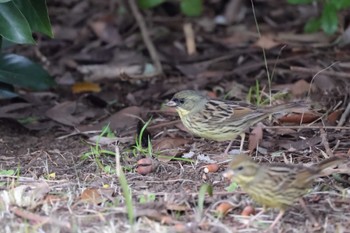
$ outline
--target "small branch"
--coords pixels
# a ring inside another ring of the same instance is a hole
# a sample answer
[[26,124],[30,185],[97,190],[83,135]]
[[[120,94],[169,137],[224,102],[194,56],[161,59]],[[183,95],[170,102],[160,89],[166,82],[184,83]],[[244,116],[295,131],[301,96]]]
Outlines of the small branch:
[[132,12],[141,31],[141,34],[144,42],[150,55],[153,62],[158,72],[155,72],[161,74],[163,73],[163,71],[162,66],[154,45],[150,38],[145,22],[144,18],[140,12],[136,3],[135,0],[129,0],[129,4]]
[[349,102],[346,109],[345,110],[340,119],[337,126],[339,127],[343,126],[350,113],[350,102]]
[[[320,70],[318,69],[308,68],[292,66],[290,68],[291,71],[300,72],[298,73],[314,74],[319,72]],[[329,71],[322,71],[322,74],[325,75],[331,76],[333,77],[350,78],[350,74],[348,73],[343,72]]]

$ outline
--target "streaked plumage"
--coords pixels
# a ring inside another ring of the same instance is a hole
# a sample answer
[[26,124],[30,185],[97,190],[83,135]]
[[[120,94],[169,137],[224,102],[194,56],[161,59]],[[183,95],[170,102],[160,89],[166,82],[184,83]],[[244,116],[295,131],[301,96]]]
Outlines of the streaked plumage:
[[248,128],[274,113],[285,111],[296,107],[300,107],[300,103],[292,103],[270,107],[258,108],[256,106],[240,102],[229,101],[209,99],[209,98],[196,91],[187,90],[176,93],[173,98],[166,104],[171,107],[175,107],[185,127],[192,133],[200,137],[217,141],[225,141],[232,140],[225,152],[227,153],[232,142],[239,134],[242,138],[241,149],[242,150],[245,132]]
[[283,215],[286,209],[294,203],[299,198],[306,194],[312,183],[315,178],[323,176],[323,171],[327,168],[337,165],[343,162],[345,158],[334,157],[327,159],[316,165],[310,167],[306,167],[302,165],[282,164],[257,164],[248,156],[241,154],[236,156],[235,156],[229,165],[228,169],[224,174],[225,177],[229,178],[241,186],[241,188],[251,196],[253,200],[267,208],[276,208],[280,210],[280,212],[271,226],[272,228]]

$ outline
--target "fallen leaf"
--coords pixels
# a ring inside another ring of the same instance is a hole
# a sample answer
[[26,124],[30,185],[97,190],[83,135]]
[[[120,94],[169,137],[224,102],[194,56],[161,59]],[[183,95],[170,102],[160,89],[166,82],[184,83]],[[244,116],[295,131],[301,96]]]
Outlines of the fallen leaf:
[[81,121],[81,120],[83,120],[73,116],[76,110],[76,102],[71,101],[68,101],[61,103],[46,111],[46,116],[51,119],[62,124],[70,126],[74,126],[78,125]]
[[255,46],[266,49],[270,49],[279,45],[280,43],[275,41],[274,39],[276,39],[271,35],[262,35],[254,44]]
[[293,123],[298,125],[301,123],[310,123],[318,119],[321,116],[311,113],[306,113],[300,114],[292,113],[285,116],[278,118],[278,121],[281,123]]
[[216,213],[221,217],[225,216],[229,212],[233,209],[237,207],[238,206],[235,206],[228,202],[222,202],[221,204],[216,207]]
[[181,137],[169,138],[171,137],[164,137],[166,138],[161,138],[154,141],[153,146],[154,150],[157,152],[161,153],[161,156],[159,156],[159,160],[166,162],[170,161],[171,159],[180,153],[179,148],[181,146],[189,142],[189,140]]
[[107,200],[112,199],[111,197],[114,191],[112,189],[100,188],[86,188],[81,194],[79,198],[79,201],[95,204],[99,204]]
[[305,95],[310,89],[310,84],[303,79],[302,79],[300,80],[299,80],[292,85],[290,89],[291,92],[294,97],[301,97]]
[[262,128],[258,123],[258,125],[254,127],[254,128],[251,132],[249,136],[249,142],[248,149],[251,153],[254,149],[256,149],[263,137],[263,132]]
[[5,205],[9,206],[13,205],[29,209],[35,209],[39,204],[40,206],[42,202],[47,194],[50,190],[50,189],[47,183],[35,183],[37,184],[25,185],[21,185],[12,189],[8,190],[2,191],[0,195],[2,201]]
[[329,114],[327,118],[327,122],[331,125],[335,125],[337,124],[337,120],[339,119],[342,114],[344,110],[342,109],[338,109]]
[[89,82],[77,82],[79,83],[75,83],[72,87],[72,93],[76,94],[80,93],[89,92],[93,92],[97,93],[101,91],[100,85],[95,83]]
[[249,205],[245,207],[241,213],[241,216],[248,216],[253,215],[255,214],[255,210],[253,206]]
[[111,130],[116,131],[122,135],[117,136],[134,135],[136,132],[136,127],[140,117],[144,110],[143,108],[135,106],[131,106],[123,109],[111,115],[111,116],[99,123],[91,126],[90,125],[86,126],[87,125],[78,126],[77,129],[83,132],[85,131],[96,130],[101,130],[104,126],[109,125],[109,126]]

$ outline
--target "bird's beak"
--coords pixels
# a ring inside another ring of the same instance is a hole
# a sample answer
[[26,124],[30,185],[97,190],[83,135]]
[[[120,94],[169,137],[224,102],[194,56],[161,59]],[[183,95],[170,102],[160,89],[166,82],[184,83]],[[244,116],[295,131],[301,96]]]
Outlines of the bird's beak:
[[228,179],[231,180],[234,176],[234,174],[235,176],[234,171],[230,170],[226,170],[223,174],[223,177]]
[[177,103],[171,100],[165,104],[167,105],[165,106],[172,107],[176,107],[177,105]]

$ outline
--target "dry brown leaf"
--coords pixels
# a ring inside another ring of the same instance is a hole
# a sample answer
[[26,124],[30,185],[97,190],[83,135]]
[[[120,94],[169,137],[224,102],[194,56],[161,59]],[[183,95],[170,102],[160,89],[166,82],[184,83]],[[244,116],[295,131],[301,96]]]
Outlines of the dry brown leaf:
[[36,183],[29,185],[21,185],[12,189],[1,192],[0,197],[0,198],[5,205],[9,206],[13,205],[21,207],[24,207],[28,209],[35,209],[39,204],[40,206],[42,202],[47,194],[50,190],[50,189],[47,183]]
[[233,209],[237,207],[238,206],[235,206],[228,202],[222,202],[221,204],[216,207],[216,213],[220,216],[224,216]]
[[285,116],[279,118],[278,121],[281,123],[293,123],[299,125],[297,124],[304,123],[310,123],[318,119],[319,117],[319,116],[312,113],[306,113],[300,114],[292,113]]
[[72,87],[72,92],[75,94],[87,92],[93,92],[97,93],[101,91],[100,85],[95,83],[89,82],[77,82],[79,83],[75,83]]
[[263,131],[261,126],[259,125],[258,125],[254,127],[254,128],[251,132],[249,136],[249,141],[248,150],[252,152],[255,148],[256,149],[263,137]]
[[131,135],[135,133],[136,133],[136,127],[138,122],[141,115],[144,110],[143,108],[135,106],[131,106],[123,109],[116,113],[115,113],[103,121],[95,125],[89,126],[81,126],[77,127],[80,131],[99,130],[103,127],[107,125],[109,125],[110,129],[114,131],[121,132],[123,132],[122,135]]
[[327,122],[331,125],[335,125],[337,124],[337,120],[339,119],[343,112],[343,109],[338,109],[329,114],[327,118]]
[[293,96],[298,97],[300,97],[307,93],[309,93],[308,92],[310,88],[310,84],[304,80],[302,79],[300,80],[299,80],[292,85],[290,89]]
[[74,114],[76,110],[76,102],[70,101],[66,101],[55,106],[47,111],[46,112],[46,116],[53,120],[62,124],[70,126],[74,126],[78,125],[81,121],[82,120],[78,118],[73,116],[73,112]]
[[253,206],[249,205],[245,207],[241,213],[241,216],[248,216],[253,215],[255,214],[255,210]]
[[276,39],[271,35],[262,35],[255,43],[254,45],[258,47],[266,49],[270,49],[279,45],[280,43],[275,41],[274,39]]
[[90,23],[89,25],[96,35],[102,40],[108,43],[116,45],[122,43],[122,39],[119,33],[117,28],[113,23],[115,19],[114,16],[108,15],[106,15],[106,16],[100,19]]
[[81,201],[89,203],[98,204],[102,203],[104,199],[102,197],[99,191],[99,189],[95,188],[87,188],[81,193],[80,198]]
[[158,159],[164,162],[168,162],[174,157],[179,154],[179,147],[189,142],[189,140],[184,138],[178,137],[172,138],[168,137],[166,138],[161,138],[157,140],[154,141],[154,150],[161,153],[161,156],[158,157]]

